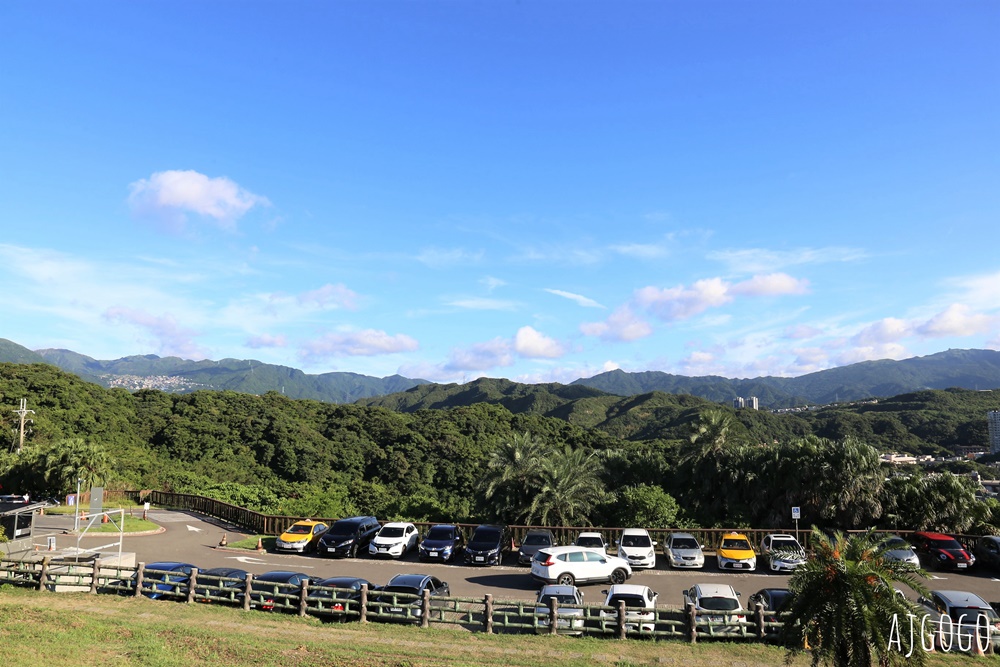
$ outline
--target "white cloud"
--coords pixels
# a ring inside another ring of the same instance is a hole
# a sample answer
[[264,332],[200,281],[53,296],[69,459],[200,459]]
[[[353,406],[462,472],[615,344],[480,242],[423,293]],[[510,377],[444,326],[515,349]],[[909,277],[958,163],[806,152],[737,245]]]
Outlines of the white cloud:
[[252,349],[273,348],[282,348],[287,346],[287,338],[283,335],[276,335],[263,334],[249,337],[244,345]]
[[133,213],[139,216],[153,216],[164,220],[177,230],[183,229],[189,212],[214,220],[219,227],[228,230],[234,230],[238,219],[255,206],[266,206],[271,203],[266,198],[252,193],[225,177],[210,177],[192,170],[170,170],[154,173],[147,179],[141,179],[130,184],[129,205]]
[[565,348],[555,340],[541,333],[529,326],[524,326],[517,331],[514,341],[514,349],[520,356],[528,358],[559,358],[565,354]]
[[481,251],[472,252],[461,248],[443,249],[442,248],[430,247],[422,250],[416,257],[418,261],[432,268],[445,268],[450,266],[476,264],[482,260],[484,253]]
[[808,281],[803,279],[797,279],[784,273],[770,273],[772,274],[756,275],[749,279],[733,285],[730,290],[732,294],[748,296],[802,295],[808,292]]
[[852,338],[852,342],[861,346],[875,346],[895,342],[912,335],[913,329],[911,324],[903,320],[895,318],[885,318],[864,328]]
[[490,341],[475,344],[467,348],[455,348],[451,350],[448,360],[442,368],[446,371],[481,371],[499,367],[512,365],[514,360],[511,351],[511,344],[507,339],[497,338]]
[[785,251],[779,251],[757,248],[726,250],[712,252],[707,255],[709,259],[722,262],[729,266],[730,271],[743,274],[771,271],[784,267],[811,264],[858,261],[867,257],[867,253],[863,249],[846,247],[828,247],[826,248],[802,248]]
[[794,340],[801,340],[819,337],[825,333],[822,329],[809,325],[793,325],[783,331],[783,338]]
[[498,288],[506,285],[507,284],[504,280],[491,276],[487,276],[482,279],[479,282],[485,286],[488,292],[491,292]]
[[304,343],[300,348],[300,355],[307,359],[348,356],[372,356],[413,351],[419,348],[418,342],[413,338],[404,334],[391,335],[381,330],[368,329],[343,333],[329,333],[317,339]]
[[342,284],[327,284],[317,289],[304,292],[297,296],[298,303],[305,305],[313,305],[323,308],[331,307],[335,308],[342,307],[351,310],[356,309],[357,294]]
[[709,308],[723,305],[731,301],[728,283],[719,278],[713,278],[696,281],[689,289],[682,286],[670,288],[645,287],[637,290],[634,296],[636,303],[650,311],[662,319],[668,321],[686,319],[705,311]]
[[607,341],[621,341],[626,342],[649,336],[654,331],[648,323],[637,316],[627,304],[618,308],[605,320],[601,322],[585,323],[580,325],[580,330],[584,335],[597,337]]
[[898,360],[911,356],[905,347],[897,343],[885,343],[883,344],[856,347],[844,350],[834,357],[834,365],[840,366],[867,361],[886,359],[893,359]]
[[631,243],[611,246],[611,250],[619,254],[640,259],[659,259],[668,255],[669,251],[666,247],[656,244],[647,244]]
[[998,318],[980,313],[975,313],[967,306],[963,304],[953,304],[944,311],[936,315],[916,329],[921,335],[932,338],[952,336],[968,336],[990,331],[998,323]]
[[131,324],[143,330],[156,341],[157,353],[163,356],[174,356],[196,360],[207,358],[207,352],[194,341],[195,331],[180,326],[172,315],[155,316],[145,311],[126,307],[116,306],[105,310],[104,317],[111,322]]
[[555,289],[545,288],[544,291],[573,301],[582,307],[597,308],[604,308],[606,307],[590,298],[577,294]]
[[1000,308],[1000,272],[950,279],[948,283],[958,288],[959,294],[955,300],[979,310],[991,310]]

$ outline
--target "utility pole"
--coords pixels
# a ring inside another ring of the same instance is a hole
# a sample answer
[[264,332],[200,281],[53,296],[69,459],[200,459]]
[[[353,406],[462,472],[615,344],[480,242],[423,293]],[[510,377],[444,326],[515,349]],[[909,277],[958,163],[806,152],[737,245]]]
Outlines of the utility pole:
[[25,432],[25,422],[33,423],[33,420],[26,420],[26,416],[29,414],[34,414],[34,410],[28,410],[26,406],[26,399],[21,399],[20,404],[20,409],[14,411],[20,418],[19,438],[19,442],[16,452],[20,453],[23,448]]

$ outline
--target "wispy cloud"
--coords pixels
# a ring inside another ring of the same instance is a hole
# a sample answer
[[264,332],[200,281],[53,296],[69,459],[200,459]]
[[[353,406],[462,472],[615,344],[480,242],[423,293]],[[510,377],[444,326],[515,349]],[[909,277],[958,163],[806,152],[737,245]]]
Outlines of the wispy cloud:
[[726,264],[731,272],[739,274],[756,273],[779,270],[783,268],[809,264],[819,264],[837,262],[853,262],[867,258],[867,252],[860,248],[842,247],[827,247],[825,248],[803,248],[788,250],[773,250],[762,248],[756,248],[721,250],[708,253],[708,259]]
[[207,352],[193,340],[197,334],[194,330],[180,326],[172,315],[168,314],[157,316],[142,310],[119,306],[106,309],[104,316],[109,322],[130,324],[142,330],[156,342],[156,348],[159,354],[197,360],[207,358]]
[[514,361],[510,341],[503,338],[496,338],[490,341],[479,343],[463,348],[453,348],[449,354],[448,361],[444,364],[443,369],[450,372],[481,371],[513,365]]
[[359,356],[372,356],[413,351],[419,348],[418,342],[413,338],[405,334],[391,335],[382,330],[367,329],[340,333],[330,333],[302,344],[299,350],[301,357],[312,361],[332,357]]
[[473,265],[483,261],[484,251],[471,251],[461,248],[444,248],[430,247],[424,249],[416,256],[416,260],[429,267],[438,269],[447,267]]
[[518,304],[512,301],[479,297],[464,298],[456,299],[446,302],[446,305],[459,308],[470,310],[517,311]]
[[246,340],[245,345],[252,349],[279,348],[283,348],[287,346],[287,338],[283,335],[278,335],[260,334],[262,335],[252,336]]
[[327,284],[317,289],[304,292],[297,296],[298,302],[305,305],[314,305],[321,308],[336,307],[342,307],[351,310],[356,309],[357,294],[342,284]]
[[183,230],[189,214],[195,214],[211,220],[220,228],[231,231],[235,230],[237,221],[253,207],[271,205],[267,198],[250,192],[226,177],[211,177],[192,170],[169,170],[154,173],[147,179],[141,179],[130,184],[128,203],[133,214],[140,217],[154,217],[166,223],[175,231]]
[[573,301],[583,307],[604,309],[606,307],[590,298],[577,294],[561,290],[548,288],[544,288],[544,291],[557,296]]
[[648,336],[654,332],[648,322],[637,316],[627,303],[615,310],[606,320],[599,322],[585,323],[580,325],[580,330],[584,335],[597,337],[603,340],[618,342],[630,342]]
[[639,259],[660,259],[668,255],[669,251],[667,247],[659,244],[648,244],[631,243],[627,244],[612,245],[611,250],[621,255],[632,257]]

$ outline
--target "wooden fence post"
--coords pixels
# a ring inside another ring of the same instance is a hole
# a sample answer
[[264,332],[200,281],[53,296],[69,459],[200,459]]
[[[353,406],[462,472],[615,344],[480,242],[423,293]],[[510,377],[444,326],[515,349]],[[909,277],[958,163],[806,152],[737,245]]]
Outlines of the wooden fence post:
[[550,625],[548,634],[553,635],[557,634],[558,626],[557,628],[558,614],[558,600],[556,596],[551,596],[549,602],[549,621]]
[[244,586],[244,595],[242,607],[243,611],[250,611],[251,607],[252,586],[253,578],[253,573],[247,573]]
[[309,579],[303,579],[301,583],[300,590],[299,606],[298,615],[303,618],[307,613],[308,599]]
[[688,603],[685,610],[688,623],[688,627],[687,627],[689,638],[689,642],[693,644],[697,643],[697,612],[694,605],[690,603]]
[[766,634],[764,610],[762,604],[758,602],[755,606],[754,617],[755,615],[755,621],[757,625],[757,631],[756,635],[758,640],[763,640]]
[[141,562],[137,566],[135,581],[135,588],[133,592],[135,598],[141,597],[144,580],[144,573],[145,563]]
[[626,627],[626,609],[624,600],[619,600],[617,607],[617,638],[623,641],[626,637],[627,632]]
[[93,565],[91,576],[91,585],[89,593],[92,594],[97,594],[98,590],[98,585],[100,577],[100,568],[98,559],[95,558]]
[[193,567],[188,582],[187,603],[193,603],[195,598],[195,590],[197,585],[198,567]]
[[484,598],[484,631],[488,634],[493,634],[493,598],[491,594],[486,594]]
[[368,593],[369,589],[367,584],[362,584],[360,591],[359,612],[359,620],[362,624],[367,622],[368,598]]
[[423,628],[429,628],[430,604],[430,590],[426,588],[422,591],[421,610],[421,617],[420,626]]
[[48,570],[51,558],[47,556],[43,558],[37,586],[37,590],[43,591],[47,583],[48,574]]

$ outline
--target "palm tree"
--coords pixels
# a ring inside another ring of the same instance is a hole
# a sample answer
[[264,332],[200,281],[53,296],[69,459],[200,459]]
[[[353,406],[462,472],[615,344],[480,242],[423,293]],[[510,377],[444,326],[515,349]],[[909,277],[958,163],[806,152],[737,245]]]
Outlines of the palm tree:
[[812,537],[814,555],[790,578],[789,587],[794,595],[786,626],[793,654],[804,647],[812,653],[812,665],[829,664],[839,667],[870,667],[874,658],[880,666],[925,663],[920,637],[913,637],[913,654],[906,658],[911,649],[909,631],[899,632],[903,651],[892,650],[889,641],[894,619],[908,627],[908,614],[913,612],[912,606],[894,587],[901,582],[921,595],[929,594],[919,579],[928,577],[925,572],[905,563],[887,560],[872,531],[862,535],[848,536],[838,532],[830,538],[814,527]]
[[106,483],[112,468],[112,459],[101,445],[86,442],[83,438],[70,438],[57,442],[44,456],[45,481],[61,494],[68,493],[75,490],[78,478],[86,488],[98,483]]
[[601,476],[603,466],[597,453],[565,446],[553,451],[550,457],[542,461],[540,478],[541,484],[534,496],[525,517],[526,523],[538,522],[544,525],[586,525],[590,523],[589,512],[604,500],[606,495]]
[[525,516],[537,491],[541,487],[543,463],[549,452],[549,448],[543,441],[526,431],[500,443],[491,455],[485,472],[479,483],[487,506],[491,508],[491,513],[509,522],[513,522]]

